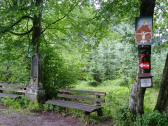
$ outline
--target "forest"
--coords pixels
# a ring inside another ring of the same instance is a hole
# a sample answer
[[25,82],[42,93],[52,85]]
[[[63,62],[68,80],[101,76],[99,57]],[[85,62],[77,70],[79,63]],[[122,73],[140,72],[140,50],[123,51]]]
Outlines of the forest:
[[[168,126],[168,39],[168,0],[0,0],[0,126],[30,126],[28,122],[32,122],[31,126],[125,126]],[[44,102],[50,99],[57,99],[60,90],[67,90],[103,92],[106,94],[105,101],[102,106],[102,110],[103,116],[98,116],[94,113],[87,116],[82,111],[70,108],[66,109],[58,106],[45,104]],[[138,18],[143,18],[150,17],[152,22],[152,38],[149,46],[151,47],[150,62],[151,71],[149,72],[152,76],[152,86],[149,88],[143,88],[139,86],[140,84],[139,74],[141,73],[139,45],[137,44],[136,31],[137,26],[136,22]],[[24,96],[18,99],[2,98],[3,92],[1,88],[1,84],[7,87],[26,87],[26,93],[34,91],[36,101]],[[37,115],[41,118],[48,118],[48,122],[42,123],[40,119],[35,120]],[[60,117],[65,123],[61,124]],[[55,123],[51,123],[55,119]]]

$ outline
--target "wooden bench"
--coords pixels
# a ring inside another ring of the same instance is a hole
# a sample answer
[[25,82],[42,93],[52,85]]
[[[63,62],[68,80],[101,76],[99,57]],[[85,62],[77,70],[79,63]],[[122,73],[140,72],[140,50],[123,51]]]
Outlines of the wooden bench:
[[97,112],[98,117],[103,115],[102,110],[102,105],[105,101],[105,97],[106,93],[104,92],[89,91],[81,90],[60,90],[58,93],[58,99],[49,100],[45,103],[50,104],[60,106],[62,107],[76,109],[84,111],[86,115],[88,115],[93,112]]
[[25,95],[25,93],[26,89],[24,87],[23,89],[19,88],[15,88],[11,87],[8,85],[2,85],[1,83],[0,88],[0,99],[3,98],[7,98],[8,97],[9,98],[16,99],[24,95]]

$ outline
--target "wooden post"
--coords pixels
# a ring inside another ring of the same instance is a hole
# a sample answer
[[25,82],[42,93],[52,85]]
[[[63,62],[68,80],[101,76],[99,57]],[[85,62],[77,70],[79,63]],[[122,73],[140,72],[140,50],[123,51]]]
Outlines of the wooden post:
[[[100,102],[101,96],[100,95],[96,95],[96,106],[101,106],[101,100]],[[103,116],[103,113],[102,108],[98,108],[100,109],[97,109],[97,115],[99,116]]]

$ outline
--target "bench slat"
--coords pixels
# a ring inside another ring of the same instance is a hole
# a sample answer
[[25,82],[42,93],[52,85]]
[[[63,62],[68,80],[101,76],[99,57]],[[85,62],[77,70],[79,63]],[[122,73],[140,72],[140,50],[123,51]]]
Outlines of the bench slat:
[[79,96],[68,94],[63,94],[59,93],[57,96],[59,97],[71,99],[75,99],[86,100],[95,100],[97,98],[95,97],[83,96],[77,95]]
[[60,90],[59,92],[69,93],[73,93],[86,94],[94,95],[101,96],[105,96],[107,94],[104,92],[100,92],[92,91],[78,90]]
[[63,98],[75,100],[86,101],[90,103],[95,104],[96,102],[103,103],[105,100],[103,98],[99,98],[86,96],[82,96],[78,95],[77,97],[77,95],[63,94],[59,93],[57,96],[61,98]]
[[25,93],[25,90],[12,89],[8,88],[0,88],[0,91],[4,91],[13,92],[21,93]]
[[9,97],[10,98],[15,99],[19,97],[20,97],[20,95],[12,94],[10,94],[0,93],[0,98],[5,98]]
[[70,108],[82,110],[86,112],[92,112],[96,110],[101,108],[101,106],[92,106],[84,104],[82,104],[70,101],[60,100],[49,100],[45,103],[59,106]]

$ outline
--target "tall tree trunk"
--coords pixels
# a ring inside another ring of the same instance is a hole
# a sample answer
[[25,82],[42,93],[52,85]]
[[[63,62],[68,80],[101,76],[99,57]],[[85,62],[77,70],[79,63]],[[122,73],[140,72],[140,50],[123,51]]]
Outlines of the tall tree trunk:
[[34,54],[32,58],[31,73],[31,77],[30,84],[27,90],[27,96],[33,101],[43,102],[46,99],[42,96],[44,96],[44,92],[41,80],[42,80],[41,76],[42,76],[41,66],[40,51],[39,51],[41,39],[42,26],[41,25],[42,12],[42,8],[43,0],[35,0],[35,5],[37,9],[34,14],[33,19],[33,25],[32,40],[33,50]]
[[155,5],[155,0],[141,0],[140,14],[140,17],[149,17],[147,16],[153,17]]
[[161,85],[158,98],[157,103],[155,107],[155,110],[157,110],[161,112],[167,112],[168,114],[168,54],[167,56],[165,66],[163,72],[161,83]]
[[32,37],[32,41],[34,56],[32,58],[32,62],[31,77],[34,81],[36,79],[37,82],[34,83],[39,84],[41,81],[41,68],[40,64],[41,64],[40,58],[40,54],[39,50],[41,39],[42,26],[41,26],[42,10],[42,6],[43,0],[36,0],[35,4],[37,8],[37,13],[36,11],[33,17],[33,28]]
[[[131,112],[136,115],[142,115],[144,112],[144,99],[146,88],[141,88],[138,77],[137,79],[137,81],[134,85],[131,92],[130,101],[129,105],[130,107]],[[155,4],[155,0],[141,0],[140,13],[140,17],[153,17],[154,10]],[[140,74],[140,71],[139,72]]]
[[41,24],[42,12],[42,6],[43,0],[36,0],[35,3],[35,4],[37,8],[36,12],[37,10],[37,12],[34,13],[33,20],[33,26],[32,39],[32,43],[34,48],[34,52],[37,53],[39,53],[39,49],[41,37],[42,28]]

